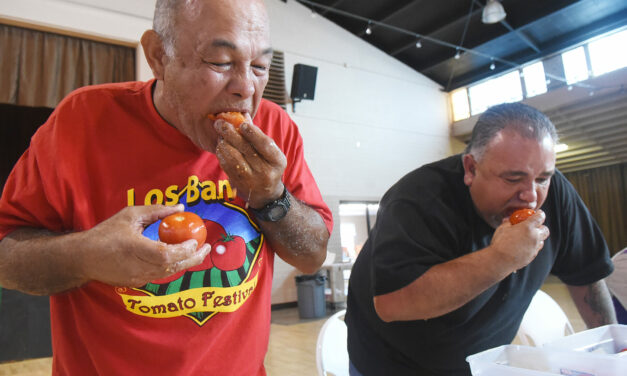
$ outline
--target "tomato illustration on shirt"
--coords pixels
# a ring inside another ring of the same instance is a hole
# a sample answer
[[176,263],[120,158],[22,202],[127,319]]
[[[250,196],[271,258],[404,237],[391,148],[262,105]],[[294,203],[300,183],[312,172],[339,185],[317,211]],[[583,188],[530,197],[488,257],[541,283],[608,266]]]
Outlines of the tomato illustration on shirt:
[[241,236],[227,234],[222,236],[222,238],[216,242],[212,244],[211,259],[214,266],[221,270],[226,271],[239,269],[244,264],[246,257],[246,243]]
[[187,270],[194,271],[208,270],[215,266],[217,268],[223,271],[229,271],[238,269],[243,266],[246,258],[246,242],[242,237],[235,235],[231,235],[227,233],[223,226],[216,222],[206,219],[204,219],[205,225],[207,229],[207,234],[206,243],[211,244],[211,250],[209,254],[202,263]]

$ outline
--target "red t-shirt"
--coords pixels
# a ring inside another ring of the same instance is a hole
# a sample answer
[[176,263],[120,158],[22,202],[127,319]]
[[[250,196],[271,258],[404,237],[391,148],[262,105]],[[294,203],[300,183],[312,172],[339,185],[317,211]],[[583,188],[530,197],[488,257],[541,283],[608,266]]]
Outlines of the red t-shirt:
[[[51,319],[53,350],[53,375],[72,375],[265,375],[263,364],[269,337],[271,292],[274,254],[252,216],[245,209],[245,202],[236,195],[214,154],[199,149],[186,137],[159,116],[151,101],[151,81],[101,85],[79,89],[66,97],[32,139],[31,145],[18,162],[6,183],[0,203],[0,239],[21,226],[44,228],[59,232],[87,230],[129,205],[184,203],[187,211],[197,212],[205,221],[212,252],[202,265],[181,274],[150,283],[140,288],[118,288],[94,281],[74,290],[51,296]],[[263,100],[253,122],[274,139],[289,161],[282,180],[292,195],[305,202],[322,216],[330,233],[332,226],[331,213],[322,198],[303,156],[302,140],[297,128],[285,112],[273,103]],[[143,232],[148,238],[157,239],[155,222]],[[214,253],[220,247],[220,257]]]

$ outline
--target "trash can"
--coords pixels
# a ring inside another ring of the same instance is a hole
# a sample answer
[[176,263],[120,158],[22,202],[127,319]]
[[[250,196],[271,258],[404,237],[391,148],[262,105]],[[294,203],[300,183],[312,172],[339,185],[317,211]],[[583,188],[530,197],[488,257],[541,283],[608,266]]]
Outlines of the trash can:
[[300,275],[295,277],[297,288],[297,294],[299,314],[300,318],[315,318],[324,317],[326,313],[325,288],[325,283],[326,277],[319,274],[312,275]]

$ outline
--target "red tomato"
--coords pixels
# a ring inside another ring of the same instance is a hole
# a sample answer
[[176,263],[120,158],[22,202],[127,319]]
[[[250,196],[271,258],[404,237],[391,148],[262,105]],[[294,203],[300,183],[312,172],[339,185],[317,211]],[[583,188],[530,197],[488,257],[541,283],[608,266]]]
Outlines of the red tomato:
[[221,270],[225,271],[236,270],[243,266],[246,258],[246,243],[242,237],[234,235],[226,235],[220,240],[212,244],[211,257],[214,266]]
[[212,120],[222,119],[230,123],[238,130],[239,130],[240,125],[246,121],[245,117],[242,113],[238,112],[223,112],[213,115],[211,114],[207,116]]
[[180,212],[168,216],[163,219],[158,229],[159,239],[162,241],[169,244],[178,244],[190,239],[196,239],[198,243],[197,250],[205,243],[207,232],[204,222],[199,216],[194,213],[188,212]]
[[535,214],[535,211],[531,209],[520,209],[511,214],[509,218],[510,224],[514,225],[523,221],[534,214]]

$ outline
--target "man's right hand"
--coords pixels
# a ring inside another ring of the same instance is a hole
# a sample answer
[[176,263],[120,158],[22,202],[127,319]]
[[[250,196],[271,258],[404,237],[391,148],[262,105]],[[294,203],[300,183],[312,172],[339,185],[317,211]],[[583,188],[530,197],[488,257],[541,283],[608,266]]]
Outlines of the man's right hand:
[[166,277],[201,263],[207,255],[210,249],[209,245],[205,245],[196,251],[196,240],[187,241],[180,244],[170,245],[146,238],[142,233],[146,226],[166,216],[184,210],[182,205],[170,207],[158,205],[148,206],[127,207],[103,222],[88,230],[63,234],[53,233],[44,229],[20,228],[5,236],[0,242],[0,284],[5,288],[12,289],[35,295],[50,295],[67,291],[94,280],[100,281],[114,286],[139,287],[153,280]]
[[146,238],[142,233],[146,226],[169,215],[183,210],[183,205],[172,206],[152,205],[127,207],[91,229],[80,234],[83,246],[80,252],[80,270],[84,273],[83,278],[87,280],[97,280],[114,286],[137,287],[142,286],[153,280],[163,278],[202,263],[211,249],[208,243],[197,250],[197,240],[189,240],[179,244],[167,244]]
[[504,219],[500,226],[496,229],[489,247],[498,255],[495,262],[501,262],[505,268],[509,268],[513,271],[523,268],[533,261],[544,245],[544,240],[546,240],[550,234],[548,227],[544,226],[545,215],[543,211],[537,210],[535,214],[530,217],[526,220],[515,225],[511,225],[507,217]]

